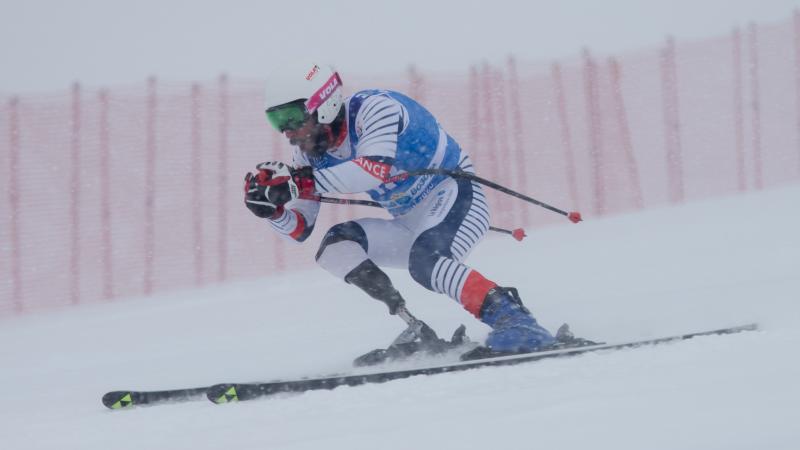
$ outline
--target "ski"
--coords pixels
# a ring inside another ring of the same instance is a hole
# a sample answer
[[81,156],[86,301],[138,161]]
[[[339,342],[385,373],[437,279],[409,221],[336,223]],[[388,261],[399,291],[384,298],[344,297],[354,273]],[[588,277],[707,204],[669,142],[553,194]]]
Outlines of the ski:
[[104,394],[102,398],[102,403],[108,408],[113,410],[129,408],[135,406],[149,405],[161,403],[177,402],[203,399],[208,387],[199,387],[195,388],[188,388],[157,391],[114,391]]
[[452,364],[412,369],[349,375],[342,375],[294,380],[247,383],[229,383],[213,385],[207,389],[206,396],[213,403],[222,404],[254,399],[280,393],[296,393],[314,390],[331,389],[341,386],[355,386],[372,383],[380,383],[414,376],[447,373],[485,367],[512,365],[552,358],[567,357],[605,350],[617,350],[680,341],[702,336],[731,334],[758,329],[756,324],[745,325],[666,337],[611,344],[600,344],[508,355],[496,355],[481,347],[466,354],[466,360]]

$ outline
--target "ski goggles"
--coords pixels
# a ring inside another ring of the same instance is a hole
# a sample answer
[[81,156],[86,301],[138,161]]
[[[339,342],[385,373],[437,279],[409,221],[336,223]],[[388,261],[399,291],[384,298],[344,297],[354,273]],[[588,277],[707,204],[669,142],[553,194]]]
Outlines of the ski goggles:
[[294,102],[288,103],[270,108],[266,110],[267,119],[273,127],[282,133],[288,130],[296,130],[302,127],[311,116],[307,111],[304,100],[299,100]]

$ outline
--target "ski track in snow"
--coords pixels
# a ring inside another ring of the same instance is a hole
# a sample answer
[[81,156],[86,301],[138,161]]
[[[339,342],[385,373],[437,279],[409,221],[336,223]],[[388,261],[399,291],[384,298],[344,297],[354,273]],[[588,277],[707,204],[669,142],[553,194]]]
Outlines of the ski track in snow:
[[[759,321],[760,331],[497,368],[492,368],[275,397],[223,407],[200,401],[111,412],[103,408],[99,398],[108,390],[177,388],[224,382],[261,380],[353,372],[351,358],[374,348],[386,346],[404,326],[399,319],[386,315],[385,306],[317,270],[264,279],[0,319],[0,380],[6,388],[0,408],[0,441],[6,449],[409,449],[557,448],[562,449],[795,449],[800,443],[798,427],[800,322],[800,186],[704,201],[601,219],[586,217],[585,223],[534,230],[522,245],[499,236],[483,243],[467,262],[491,278],[519,288],[524,301],[544,325],[553,329],[566,320],[577,334],[609,342],[656,337]],[[389,272],[409,300],[410,310],[446,337],[462,322],[473,340],[482,339],[489,330],[447,299],[417,287],[406,273]]]

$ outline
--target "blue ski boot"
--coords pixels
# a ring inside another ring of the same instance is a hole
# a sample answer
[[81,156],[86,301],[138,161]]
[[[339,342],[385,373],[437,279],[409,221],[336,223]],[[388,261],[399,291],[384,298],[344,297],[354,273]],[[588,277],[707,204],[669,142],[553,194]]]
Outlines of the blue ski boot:
[[527,308],[524,307],[516,289],[512,288],[504,288],[498,286],[488,292],[481,309],[480,320],[493,328],[484,344],[493,352],[514,353],[534,351],[553,344],[555,340],[551,333],[539,325]]

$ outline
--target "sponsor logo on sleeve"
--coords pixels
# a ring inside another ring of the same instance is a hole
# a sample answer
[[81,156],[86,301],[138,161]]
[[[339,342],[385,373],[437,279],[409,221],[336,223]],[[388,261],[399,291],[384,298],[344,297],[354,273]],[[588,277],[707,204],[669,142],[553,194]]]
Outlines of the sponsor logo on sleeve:
[[389,177],[391,166],[390,164],[383,163],[374,161],[361,157],[352,160],[364,170],[374,177],[380,180],[385,182]]

